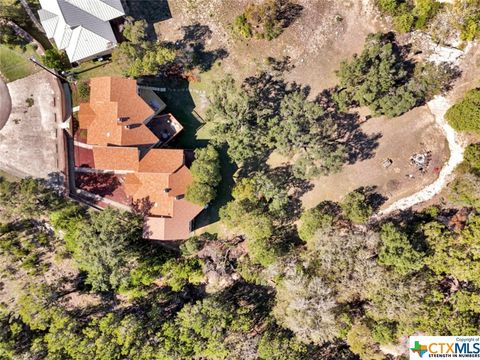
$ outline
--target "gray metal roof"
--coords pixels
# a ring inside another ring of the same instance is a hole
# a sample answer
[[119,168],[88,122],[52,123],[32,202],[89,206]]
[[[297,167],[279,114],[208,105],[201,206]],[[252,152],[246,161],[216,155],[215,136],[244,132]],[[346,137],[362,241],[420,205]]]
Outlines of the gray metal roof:
[[83,59],[91,57],[97,54],[101,54],[113,48],[116,44],[116,40],[110,23],[107,21],[124,15],[123,9],[120,0],[40,0],[42,8],[39,12],[40,20],[46,32],[48,37],[54,40],[58,48],[65,50],[71,62],[81,61]]

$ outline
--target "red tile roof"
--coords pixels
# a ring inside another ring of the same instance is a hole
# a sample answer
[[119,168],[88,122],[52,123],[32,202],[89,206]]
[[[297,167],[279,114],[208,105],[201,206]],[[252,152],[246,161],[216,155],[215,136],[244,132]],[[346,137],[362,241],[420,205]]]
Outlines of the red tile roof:
[[[79,117],[79,121],[80,129],[87,129],[87,143],[98,145],[114,145],[123,146],[155,144],[159,141],[158,137],[153,134],[144,123],[149,117],[154,116],[154,112],[137,93],[137,85],[135,80],[117,77],[97,77],[90,80],[90,102],[80,104]],[[118,121],[119,117],[125,121]]]
[[135,147],[125,147],[103,146],[95,146],[93,149],[94,164],[96,169],[105,170],[128,171],[134,171],[138,170],[139,156],[139,150]]
[[179,169],[184,163],[184,150],[170,149],[151,149],[141,160],[139,166],[139,172],[143,172],[172,173]]

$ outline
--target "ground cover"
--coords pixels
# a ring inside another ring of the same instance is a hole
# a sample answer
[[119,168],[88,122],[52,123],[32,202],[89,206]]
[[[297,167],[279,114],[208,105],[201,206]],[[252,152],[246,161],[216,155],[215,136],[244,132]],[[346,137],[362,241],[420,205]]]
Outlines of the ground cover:
[[29,61],[29,57],[35,55],[36,53],[32,45],[27,45],[24,50],[18,46],[14,48],[10,48],[4,45],[0,45],[0,72],[5,79],[9,82],[20,79],[39,71],[39,68]]

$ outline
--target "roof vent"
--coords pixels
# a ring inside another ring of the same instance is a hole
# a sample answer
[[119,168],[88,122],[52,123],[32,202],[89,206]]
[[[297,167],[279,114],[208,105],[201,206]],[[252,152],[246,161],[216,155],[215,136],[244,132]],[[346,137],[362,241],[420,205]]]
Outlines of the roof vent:
[[132,129],[134,127],[133,124],[130,124],[123,126],[127,129]]
[[180,200],[184,198],[184,195],[179,195],[175,196],[176,201],[177,200]]
[[167,193],[171,191],[171,188],[164,188],[164,192]]
[[123,116],[125,117],[119,117],[117,118],[117,122],[124,122],[128,120],[130,118],[127,116]]

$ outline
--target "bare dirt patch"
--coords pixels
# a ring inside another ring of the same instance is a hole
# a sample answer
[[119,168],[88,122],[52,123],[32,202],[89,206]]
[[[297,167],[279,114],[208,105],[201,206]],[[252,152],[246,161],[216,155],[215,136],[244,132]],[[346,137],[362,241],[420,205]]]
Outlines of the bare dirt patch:
[[[442,131],[435,122],[434,118],[426,106],[415,109],[400,117],[392,119],[378,118],[371,119],[362,125],[363,132],[370,134],[381,131],[382,135],[373,158],[357,162],[352,165],[346,165],[340,173],[318,178],[313,181],[314,189],[306,194],[302,198],[305,208],[313,207],[323,200],[341,201],[344,195],[362,186],[375,186],[377,192],[389,199],[384,203],[384,207],[399,199],[415,193],[435,180],[449,155],[448,146]],[[421,153],[427,151],[431,152],[431,160],[426,172],[422,174],[417,168],[410,163],[410,157],[416,153]],[[382,163],[385,159],[390,159],[394,162],[390,167],[384,168]]]
[[[324,89],[335,85],[336,79],[334,71],[339,67],[340,62],[361,51],[367,34],[378,31],[382,29],[381,19],[370,1],[350,0],[345,1],[325,0],[320,1],[302,0],[297,1],[303,8],[301,16],[276,39],[272,41],[251,39],[247,41],[233,37],[230,25],[236,16],[241,13],[250,0],[179,0],[170,2],[171,18],[154,25],[160,39],[173,42],[184,39],[186,27],[197,25],[207,27],[210,31],[204,40],[206,51],[226,50],[227,56],[221,60],[221,66],[212,66],[212,70],[199,75],[200,82],[209,82],[229,73],[239,80],[253,74],[263,66],[267,57],[281,58],[289,56],[294,69],[286,75],[286,80],[308,86],[314,96]],[[202,115],[206,107],[203,91],[196,94],[196,89],[205,90],[205,85],[192,83],[190,87],[197,107],[196,111]],[[196,39],[191,39],[192,46]],[[215,75],[211,76],[212,71]]]

